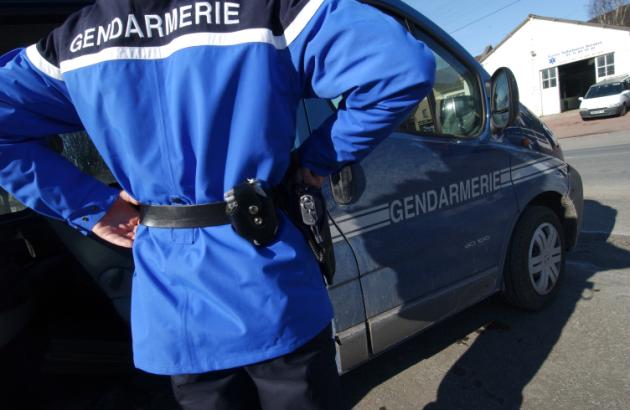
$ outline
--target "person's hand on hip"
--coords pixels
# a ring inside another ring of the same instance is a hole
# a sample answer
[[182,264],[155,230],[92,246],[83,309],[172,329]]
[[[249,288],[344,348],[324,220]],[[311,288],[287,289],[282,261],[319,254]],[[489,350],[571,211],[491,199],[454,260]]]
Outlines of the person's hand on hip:
[[92,228],[92,232],[100,238],[112,244],[123,247],[128,248],[132,247],[140,217],[138,210],[133,206],[140,204],[125,191],[121,191],[119,197],[110,208],[101,220]]

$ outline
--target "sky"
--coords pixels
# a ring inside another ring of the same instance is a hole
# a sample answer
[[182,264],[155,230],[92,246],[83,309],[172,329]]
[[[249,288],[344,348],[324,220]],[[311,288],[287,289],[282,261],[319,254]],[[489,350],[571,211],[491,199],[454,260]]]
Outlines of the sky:
[[437,24],[448,33],[473,55],[479,55],[487,45],[495,46],[507,35],[531,14],[543,16],[585,21],[589,19],[587,7],[589,0],[488,0],[484,1],[472,0],[403,0]]

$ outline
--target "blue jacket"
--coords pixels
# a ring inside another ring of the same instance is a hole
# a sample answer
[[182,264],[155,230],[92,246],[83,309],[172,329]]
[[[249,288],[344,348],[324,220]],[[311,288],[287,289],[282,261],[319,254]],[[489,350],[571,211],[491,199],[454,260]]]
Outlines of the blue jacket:
[[[293,145],[297,104],[302,97],[315,96],[328,99],[343,96],[346,103],[298,149],[302,164],[325,176],[347,163],[360,160],[401,122],[433,86],[435,66],[433,54],[392,19],[373,8],[351,0],[244,0],[222,1],[158,0],[101,0],[75,14],[38,44],[6,54],[0,61],[0,185],[32,209],[88,233],[117,197],[118,192],[83,173],[43,144],[42,137],[85,129],[120,185],[139,201],[149,204],[201,204],[222,200],[225,191],[252,176],[275,186],[288,168]],[[159,374],[197,373],[255,363],[291,352],[320,332],[332,319],[332,309],[316,263],[298,230],[283,217],[277,241],[265,248],[257,248],[235,234],[230,226],[188,229],[139,228],[133,249],[135,263],[131,315],[135,365],[143,370]]]

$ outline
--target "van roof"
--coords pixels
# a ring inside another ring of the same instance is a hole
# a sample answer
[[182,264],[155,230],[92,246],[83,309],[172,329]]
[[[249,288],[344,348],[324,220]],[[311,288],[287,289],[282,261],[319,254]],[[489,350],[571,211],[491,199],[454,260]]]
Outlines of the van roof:
[[630,82],[630,74],[623,74],[625,75],[621,75],[604,79],[597,83],[596,85],[606,84],[622,82]]

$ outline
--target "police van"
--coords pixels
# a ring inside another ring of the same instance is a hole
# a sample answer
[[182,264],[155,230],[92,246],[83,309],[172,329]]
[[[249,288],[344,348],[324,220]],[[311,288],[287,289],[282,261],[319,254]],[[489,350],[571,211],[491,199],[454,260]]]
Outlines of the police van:
[[[431,94],[417,106],[412,115],[362,162],[350,165],[331,176],[324,187],[334,245],[337,275],[328,289],[334,306],[340,371],[348,371],[415,334],[499,291],[510,303],[536,311],[552,300],[563,280],[566,254],[577,242],[582,219],[583,198],[580,174],[564,161],[562,151],[553,133],[519,102],[517,84],[510,70],[500,69],[492,77],[451,37],[421,14],[399,0],[365,0],[391,16],[434,51],[437,63],[436,84]],[[130,290],[133,265],[130,252],[84,236],[61,223],[32,213],[0,190],[0,358],[11,361],[18,374],[38,367],[43,356],[49,366],[66,369],[127,368],[131,366],[128,329]],[[6,3],[0,13],[2,51],[33,43],[72,10],[91,1],[28,1]],[[109,184],[117,183],[84,133],[52,136],[48,143],[84,171]],[[334,114],[340,100],[304,99],[297,114],[296,146],[305,141],[320,124]],[[30,357],[29,366],[21,360]]]

